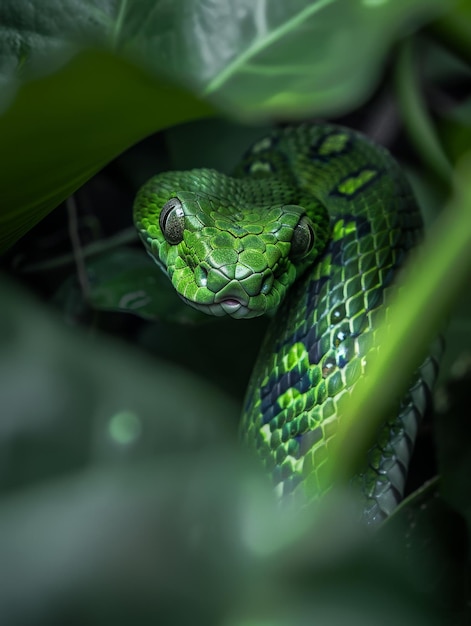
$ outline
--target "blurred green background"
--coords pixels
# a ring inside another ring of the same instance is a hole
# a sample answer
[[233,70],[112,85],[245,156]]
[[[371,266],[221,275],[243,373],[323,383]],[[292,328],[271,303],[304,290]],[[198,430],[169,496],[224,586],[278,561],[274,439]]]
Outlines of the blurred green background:
[[[281,626],[311,624],[470,624],[469,541],[471,523],[469,390],[471,381],[471,3],[447,0],[171,0],[2,0],[0,9],[0,247],[3,253],[0,295],[0,625],[83,624],[215,624],[225,626]],[[237,420],[246,386],[267,321],[202,320],[181,304],[141,248],[132,225],[131,207],[137,188],[158,171],[208,166],[229,173],[250,143],[275,124],[323,118],[357,128],[389,148],[400,161],[416,190],[430,234],[394,310],[402,330],[388,341],[380,369],[352,412],[351,427],[361,430],[361,412],[375,413],[413,369],[437,331],[445,330],[446,344],[434,412],[423,424],[411,470],[408,499],[375,535],[355,525],[354,504],[340,486],[311,511],[280,510],[263,475],[237,445]]]

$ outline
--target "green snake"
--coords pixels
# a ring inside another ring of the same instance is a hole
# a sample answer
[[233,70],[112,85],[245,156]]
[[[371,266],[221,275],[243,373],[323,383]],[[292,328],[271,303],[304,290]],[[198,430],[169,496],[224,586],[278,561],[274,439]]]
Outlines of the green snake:
[[[272,476],[277,492],[287,499],[301,493],[310,500],[320,484],[319,476],[328,456],[330,438],[347,407],[350,394],[364,373],[378,324],[387,309],[396,276],[409,251],[422,237],[422,219],[407,179],[388,151],[358,132],[331,124],[303,124],[277,129],[253,144],[231,177],[210,169],[162,173],[151,178],[138,192],[134,206],[134,222],[149,254],[168,276],[180,297],[188,304],[210,315],[246,318],[267,314],[273,317],[250,381],[241,420],[242,441],[254,450]],[[437,370],[436,361],[430,356],[416,373],[406,396],[398,404],[396,413],[382,426],[362,468],[354,479],[361,490],[366,523],[379,522],[389,515],[403,496],[405,480],[419,421],[424,413]]]

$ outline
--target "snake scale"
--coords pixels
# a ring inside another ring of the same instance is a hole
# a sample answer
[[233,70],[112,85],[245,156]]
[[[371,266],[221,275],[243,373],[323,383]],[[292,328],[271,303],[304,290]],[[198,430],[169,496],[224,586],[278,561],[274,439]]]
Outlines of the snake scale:
[[[150,256],[168,275],[179,295],[190,305],[211,315],[247,318],[267,313],[272,319],[248,387],[241,422],[242,442],[254,449],[273,478],[277,490],[285,499],[301,494],[308,500],[319,495],[321,473],[329,453],[329,443],[358,380],[364,375],[378,325],[386,312],[397,271],[422,235],[422,218],[406,178],[388,151],[354,130],[331,124],[303,124],[279,128],[253,144],[231,177],[207,168],[154,175],[138,192],[134,206],[134,222]],[[397,405],[397,409],[380,429],[361,470],[352,480],[360,486],[366,523],[377,523],[389,515],[403,496],[405,480],[418,425],[426,409],[437,372],[437,359],[431,354],[413,376],[409,390]]]

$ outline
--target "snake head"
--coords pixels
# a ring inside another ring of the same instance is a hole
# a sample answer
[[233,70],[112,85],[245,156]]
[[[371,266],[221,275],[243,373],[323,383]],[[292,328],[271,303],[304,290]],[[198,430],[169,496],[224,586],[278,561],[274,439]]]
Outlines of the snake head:
[[170,172],[155,176],[138,192],[134,207],[134,217],[137,228],[149,254],[169,277],[181,298],[191,306],[205,313],[217,316],[229,315],[234,318],[250,318],[275,312],[292,284],[303,270],[313,262],[325,245],[329,228],[328,216],[326,210],[311,199],[305,201],[309,209],[294,202],[298,197],[291,188],[277,183],[274,189],[263,180],[246,182],[207,169],[184,172]]

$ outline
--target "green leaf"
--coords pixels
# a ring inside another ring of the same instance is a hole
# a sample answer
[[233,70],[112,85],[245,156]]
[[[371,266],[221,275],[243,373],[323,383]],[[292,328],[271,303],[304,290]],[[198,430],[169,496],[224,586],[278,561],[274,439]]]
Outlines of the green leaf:
[[[165,320],[182,324],[208,321],[208,317],[185,304],[179,297],[171,283],[144,250],[121,247],[86,261],[87,285],[87,303],[96,310],[128,312],[150,320]],[[70,297],[76,302],[79,287],[73,276],[61,288],[56,297],[56,301],[63,301]]]
[[104,0],[87,0],[83,2],[53,0],[45,7],[40,1],[6,0],[0,12],[6,35],[0,48],[7,69],[28,61],[37,66],[39,57],[43,62],[47,52],[92,41],[140,60],[160,75],[165,72],[226,106],[238,116],[249,116],[315,113],[329,109],[344,110],[364,97],[374,83],[390,45],[404,30],[408,31],[450,6],[448,0],[397,0],[393,3],[385,0],[293,0],[288,3],[279,0],[260,5],[243,0],[216,2],[212,0],[176,0],[171,3],[143,0],[108,2]]
[[98,467],[17,494],[0,502],[0,575],[5,582],[0,589],[0,621],[17,626],[77,624],[125,626],[129,624],[214,625],[274,624],[278,626],[302,626],[306,624],[359,624],[363,626],[407,624],[436,626],[436,595],[423,593],[423,568],[411,558],[406,563],[397,557],[397,537],[391,536],[387,550],[378,550],[377,544],[351,519],[352,509],[348,498],[332,497],[311,519],[307,512],[277,506],[265,483],[241,463],[234,451],[210,449],[123,468]]
[[[189,33],[188,45],[193,47],[192,71],[203,80],[203,94],[216,104],[220,103],[236,116],[251,119],[286,116],[299,118],[308,115],[334,115],[351,109],[367,97],[376,83],[389,48],[398,36],[450,5],[447,1],[418,1],[400,0],[393,2],[382,0],[294,0],[287,2],[256,3],[222,3],[219,10],[208,11],[209,2],[190,2],[189,16],[205,26]],[[239,18],[242,10],[245,19]]]
[[263,482],[255,479],[241,464],[233,452],[213,449],[135,465],[131,468],[96,467],[17,494],[0,502],[0,576],[5,583],[0,590],[0,622],[8,626],[79,624],[103,626],[137,624],[199,625],[220,624],[253,580],[254,554],[245,540],[256,518],[268,525],[275,509]]
[[226,396],[203,380],[164,361],[155,361],[104,340],[95,341],[83,334],[65,329],[29,298],[19,294],[2,280],[0,288],[0,411],[2,418],[0,433],[0,459],[9,459],[0,476],[0,491],[32,484],[60,474],[75,471],[92,464],[122,464],[144,459],[188,452],[217,444],[224,446],[237,418],[238,408]]
[[[244,0],[216,3],[212,0],[176,0],[172,3],[143,0],[112,2],[100,0],[82,2],[53,0],[45,6],[41,0],[5,0],[0,9],[1,35],[0,40],[0,110],[15,98],[0,120],[0,252],[9,246],[115,156],[150,133],[180,122],[208,115],[214,109],[175,84],[186,85],[195,93],[238,118],[248,119],[333,113],[347,110],[365,98],[374,85],[390,44],[404,28],[410,28],[447,5],[446,0],[397,0],[393,3],[374,0],[294,0],[290,2],[248,3]],[[93,43],[141,64],[141,69],[104,51],[82,51]],[[153,72],[153,79],[142,67]]]
[[14,103],[0,119],[0,251],[5,249],[66,198],[119,153],[154,131],[179,122],[207,114],[208,107],[177,87],[163,80],[159,81],[131,64],[102,51],[82,52],[56,73],[24,84],[20,89]]

